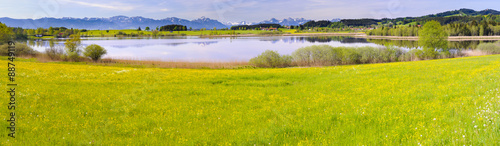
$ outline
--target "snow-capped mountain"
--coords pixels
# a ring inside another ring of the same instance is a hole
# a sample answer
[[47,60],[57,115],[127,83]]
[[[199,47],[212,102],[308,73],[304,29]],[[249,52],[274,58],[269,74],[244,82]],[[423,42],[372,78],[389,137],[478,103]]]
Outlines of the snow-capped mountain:
[[342,20],[340,18],[336,18],[329,21],[333,22],[340,22]]
[[253,23],[245,21],[242,21],[238,22],[228,22],[222,23],[228,26],[232,26],[243,25],[252,25],[256,23]]
[[187,26],[188,28],[191,27],[194,29],[199,29],[203,28],[212,29],[213,27],[220,28],[224,28],[229,27],[221,23],[216,20],[204,17],[197,19],[193,20],[189,20],[173,17],[166,18],[162,19],[154,19],[137,16],[136,17],[118,16],[107,18],[73,18],[69,17],[57,18],[24,19],[15,19],[6,17],[0,18],[0,22],[5,24],[10,27],[36,28],[61,27],[84,29],[98,29],[102,30],[109,29],[136,29],[140,27],[144,29],[146,27],[155,28],[159,26],[167,25],[172,24],[178,24]]
[[[286,18],[281,20],[274,18],[270,18],[272,19],[262,21],[260,22],[250,23],[245,21],[239,22],[229,22],[223,23],[229,26],[244,25],[264,24],[270,24],[270,23],[274,24],[287,25],[285,26],[296,25],[294,26],[299,25],[312,21],[311,19],[299,18]],[[341,20],[338,18],[330,20],[333,22],[337,22]]]
[[[102,30],[111,29],[133,29],[149,27],[153,29],[157,27],[172,24],[184,25],[195,29],[200,29],[205,28],[209,29],[216,28],[228,28],[237,25],[250,25],[267,23],[271,23],[285,25],[300,25],[312,20],[301,18],[288,18],[280,20],[273,18],[259,22],[254,23],[245,21],[237,22],[226,22],[222,23],[214,19],[203,17],[197,19],[191,20],[184,19],[175,17],[171,17],[162,19],[154,19],[137,16],[133,17],[121,16],[122,15],[105,18],[74,18],[70,17],[56,18],[25,19],[15,19],[6,17],[0,18],[0,22],[5,24],[10,27],[32,28],[31,29],[42,27],[42,28],[55,27],[77,28],[80,29],[98,29]],[[340,21],[340,19],[334,19],[331,21]]]

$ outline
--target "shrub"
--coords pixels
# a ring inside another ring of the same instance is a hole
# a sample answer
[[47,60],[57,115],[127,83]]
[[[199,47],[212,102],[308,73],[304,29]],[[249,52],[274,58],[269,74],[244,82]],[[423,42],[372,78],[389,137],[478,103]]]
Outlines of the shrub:
[[359,47],[361,48],[357,48],[356,50],[360,56],[359,56],[360,58],[359,59],[360,63],[374,63],[381,62],[382,59],[380,58],[382,57],[381,54],[382,51],[378,48],[370,47]]
[[482,43],[477,46],[477,49],[485,53],[490,54],[500,54],[500,42],[495,42],[497,43]]
[[70,60],[75,62],[79,62],[80,60],[80,50],[77,51],[79,52],[70,52],[67,54],[67,58],[64,59],[66,60]]
[[56,46],[54,47],[46,48],[45,52],[48,57],[52,60],[60,60],[64,58],[65,58],[64,49],[60,48],[62,47]]
[[[15,46],[15,52],[16,56],[36,56],[39,52],[35,50],[32,49],[32,48],[25,44],[20,43],[16,43]],[[9,55],[8,54],[8,44],[5,44],[0,46],[0,55],[5,56]]]
[[291,66],[292,57],[288,55],[281,55],[275,51],[267,50],[260,55],[254,58],[250,59],[249,63],[257,67],[269,67],[273,68],[280,67],[286,67]]
[[384,62],[395,62],[399,61],[400,55],[401,57],[404,53],[402,49],[392,46],[386,46],[385,48],[381,48],[381,53],[382,59],[380,59]]
[[418,49],[413,49],[403,54],[400,58],[402,58],[399,60],[406,61],[411,61],[424,59],[424,52],[422,50]]
[[336,48],[326,45],[315,45],[311,46],[300,48],[293,52],[292,55],[293,59],[297,65],[302,66],[324,65],[335,65],[340,64],[341,60],[341,50],[340,48]]
[[107,52],[104,48],[98,45],[94,44],[87,46],[84,51],[84,55],[87,57],[91,58],[94,62],[95,61],[99,60],[102,56],[106,54]]
[[359,61],[361,57],[361,55],[355,50],[357,49],[351,48],[344,48],[346,49],[342,49],[342,64],[357,64]]

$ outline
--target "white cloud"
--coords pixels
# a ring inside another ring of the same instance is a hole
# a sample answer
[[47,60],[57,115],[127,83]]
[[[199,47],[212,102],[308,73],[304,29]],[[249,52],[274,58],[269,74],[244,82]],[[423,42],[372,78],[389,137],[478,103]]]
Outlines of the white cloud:
[[114,5],[108,4],[103,4],[91,3],[78,1],[70,0],[62,0],[64,1],[80,5],[91,7],[95,7],[99,8],[115,10],[126,11],[130,11],[134,9],[136,8],[133,6],[129,6],[118,4],[112,4]]
[[160,11],[167,12],[165,11],[169,11],[169,9],[163,8],[164,9],[160,9]]

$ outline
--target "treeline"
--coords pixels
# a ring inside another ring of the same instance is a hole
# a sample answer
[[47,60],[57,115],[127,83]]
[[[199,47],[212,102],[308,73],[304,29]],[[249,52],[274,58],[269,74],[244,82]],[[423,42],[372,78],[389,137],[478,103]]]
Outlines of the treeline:
[[397,26],[387,27],[383,26],[372,30],[368,30],[366,33],[367,35],[384,36],[418,36],[418,33],[421,28],[417,26],[413,25],[408,25],[410,26]]
[[259,30],[261,28],[275,28],[277,29],[283,27],[279,24],[258,24],[256,25],[243,25],[233,26],[229,29],[234,30],[257,30],[255,29]]
[[481,23],[477,23],[474,19],[472,22],[468,23],[453,23],[445,25],[444,28],[450,36],[487,36],[500,35],[500,22],[482,20]]
[[305,27],[328,27],[330,26],[332,22],[326,20],[323,20],[319,21],[311,21],[307,22],[304,24],[302,25]]
[[[447,32],[449,36],[489,36],[500,35],[500,22],[488,21],[484,20],[479,23],[473,19],[471,22],[464,23],[462,22],[449,23],[449,24],[443,26],[443,29]],[[406,26],[402,25],[389,27],[383,26],[366,32],[367,35],[384,36],[418,36],[418,31],[421,29],[418,26],[409,24],[411,25]]]
[[446,14],[442,13],[444,14],[431,15],[419,17],[403,17],[391,19],[387,18],[381,19],[381,24],[387,24],[402,25],[411,24],[420,25],[426,23],[424,22],[433,21],[437,21],[444,25],[451,23],[467,23],[471,22],[475,20],[476,22],[487,21],[491,21],[500,22],[500,15],[496,14],[497,13],[492,13],[488,15],[483,15],[488,13],[478,13],[478,15],[474,16],[459,16],[449,13]]
[[169,25],[161,26],[159,30],[162,31],[187,31],[187,27],[183,25],[179,25],[173,24],[171,25]]
[[371,19],[344,19],[340,21],[342,23],[347,26],[359,26],[370,27],[368,26],[379,24],[377,23],[382,21],[381,20]]
[[[384,45],[389,44],[399,47],[404,48],[415,49],[422,48],[421,44],[420,46],[418,42],[419,41],[407,40],[396,40],[378,39],[369,39],[366,41],[380,45]],[[449,50],[454,49],[460,50],[463,49],[476,49],[479,44],[487,43],[491,43],[493,41],[452,41],[448,42],[448,48]]]
[[13,39],[20,40],[27,39],[31,36],[32,37],[38,36],[39,37],[48,36],[52,36],[58,38],[64,38],[69,36],[73,34],[78,34],[78,33],[83,30],[70,28],[69,29],[65,27],[50,27],[46,29],[45,28],[29,29],[24,29],[19,27],[15,27],[13,28],[9,28],[12,30],[13,34]]

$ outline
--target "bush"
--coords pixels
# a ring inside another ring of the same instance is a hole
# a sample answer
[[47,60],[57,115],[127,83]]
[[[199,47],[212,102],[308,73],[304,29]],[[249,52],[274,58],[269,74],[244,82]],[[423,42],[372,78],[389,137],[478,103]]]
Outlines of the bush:
[[298,49],[292,53],[293,59],[296,64],[300,66],[318,66],[341,65],[351,64],[366,63],[377,63],[399,61],[399,57],[404,53],[401,49],[389,46],[380,48],[372,47],[333,47],[326,45],[314,45],[312,46],[304,47]]
[[420,60],[424,59],[424,52],[422,50],[418,49],[413,49],[403,54],[400,58],[402,58],[399,60],[406,61],[411,61]]
[[[39,52],[35,50],[34,50],[30,47],[25,44],[20,43],[16,43],[15,46],[15,52],[16,56],[36,56]],[[5,56],[9,55],[8,54],[8,44],[5,44],[0,46],[0,55]]]
[[52,60],[60,60],[65,58],[64,49],[58,46],[54,47],[51,47],[46,49],[45,52],[48,57]]
[[381,52],[382,52],[379,48],[369,47],[360,47],[362,48],[357,48],[356,51],[360,54],[360,58],[359,59],[360,63],[375,63],[382,62],[382,57]]
[[67,54],[67,58],[64,58],[64,60],[70,60],[75,62],[79,62],[80,60],[80,50],[76,51],[78,52],[70,52]]
[[293,52],[292,55],[293,59],[297,65],[302,66],[326,65],[336,65],[341,63],[341,50],[340,48],[336,48],[326,45],[314,45],[312,46],[300,48]]
[[400,60],[399,58],[404,54],[403,50],[400,49],[393,46],[387,46],[384,48],[379,49],[381,50],[382,62],[396,62]]
[[102,56],[106,54],[107,52],[104,48],[98,45],[94,44],[87,46],[84,50],[84,54],[85,56],[90,58],[94,61],[95,61],[99,60]]
[[254,58],[250,59],[249,63],[257,67],[269,67],[273,68],[280,67],[287,67],[291,66],[292,58],[291,56],[287,55],[281,55],[275,51],[267,50],[265,52],[258,56]]
[[361,56],[355,48],[344,48],[346,49],[342,49],[342,64],[357,64],[360,60]]
[[485,53],[490,54],[500,54],[500,42],[495,42],[497,43],[482,43],[477,46],[477,49]]

